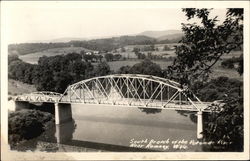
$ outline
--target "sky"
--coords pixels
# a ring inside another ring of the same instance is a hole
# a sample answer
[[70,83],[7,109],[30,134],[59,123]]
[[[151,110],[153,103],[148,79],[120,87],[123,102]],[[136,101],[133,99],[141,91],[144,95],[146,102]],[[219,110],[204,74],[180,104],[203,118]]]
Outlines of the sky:
[[[50,40],[60,38],[84,38],[101,37],[136,34],[144,31],[153,30],[159,31],[164,30],[181,30],[181,23],[187,23],[185,15],[180,8],[170,8],[166,5],[158,5],[154,6],[146,5],[135,6],[111,5],[104,5],[80,3],[68,3],[64,4],[58,3],[34,3],[27,3],[29,4],[22,3],[17,5],[12,3],[6,5],[3,16],[4,20],[2,24],[8,41],[10,43],[19,43],[30,42],[40,40]],[[218,16],[224,19],[226,10],[224,9],[215,9],[212,13]]]

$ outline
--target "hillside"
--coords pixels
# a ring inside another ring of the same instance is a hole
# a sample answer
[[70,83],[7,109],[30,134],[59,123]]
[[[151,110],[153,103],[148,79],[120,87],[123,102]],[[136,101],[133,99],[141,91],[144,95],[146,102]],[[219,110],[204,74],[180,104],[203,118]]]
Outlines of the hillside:
[[[169,35],[177,34],[181,34],[183,32],[179,30],[165,30],[163,31],[146,31],[138,34],[138,35],[142,35],[154,38],[157,38]],[[167,38],[170,39],[172,38]]]
[[182,35],[181,31],[177,30],[167,30],[163,31],[147,31],[131,36],[133,35],[129,35],[106,38],[100,38],[96,39],[86,40],[83,38],[61,38],[47,41],[51,43],[30,43],[10,44],[8,47],[8,51],[9,55],[24,55],[32,53],[41,52],[46,50],[55,48],[76,47],[82,47],[90,50],[107,51],[111,51],[115,49],[129,45],[147,45],[151,44],[170,43],[175,43],[179,41]]
[[177,34],[172,34],[161,36],[157,38],[158,41],[169,40],[178,39],[179,41],[184,34],[182,33],[175,33]]
[[45,56],[49,56],[64,55],[70,53],[79,53],[83,50],[86,51],[91,51],[91,50],[81,47],[64,47],[60,48],[54,48],[45,50],[38,52],[36,52],[29,54],[19,56],[19,59],[23,60],[25,62],[32,64],[36,64],[38,61],[40,57]]
[[32,53],[41,52],[50,49],[56,48],[75,47],[80,47],[85,48],[91,50],[105,51],[109,51],[128,45],[135,45],[152,44],[156,43],[156,39],[149,37],[141,35],[139,36],[124,36],[108,38],[90,40],[82,41],[71,41],[66,43],[60,42],[62,43],[28,43],[14,44],[10,44],[8,47],[8,51],[9,55],[24,55]]
[[8,79],[8,94],[14,96],[12,95],[17,95],[27,93],[35,92],[36,91],[36,87],[35,89],[34,85],[30,85],[25,83],[22,83],[22,82],[11,79]]

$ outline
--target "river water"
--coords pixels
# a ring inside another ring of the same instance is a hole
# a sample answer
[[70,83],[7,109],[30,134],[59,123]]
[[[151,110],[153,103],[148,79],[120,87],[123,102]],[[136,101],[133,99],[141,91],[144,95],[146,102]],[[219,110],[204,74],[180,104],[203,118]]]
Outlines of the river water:
[[99,105],[88,105],[72,104],[72,112],[73,120],[56,126],[50,130],[46,131],[41,137],[34,139],[36,143],[35,150],[72,152],[79,151],[120,151],[124,152],[139,151],[163,151],[167,152],[188,151],[194,152],[197,151],[202,151],[202,146],[190,144],[197,141],[196,136],[197,129],[196,118],[196,112],[190,112],[170,110],[161,110],[143,109],[132,107],[101,106]]

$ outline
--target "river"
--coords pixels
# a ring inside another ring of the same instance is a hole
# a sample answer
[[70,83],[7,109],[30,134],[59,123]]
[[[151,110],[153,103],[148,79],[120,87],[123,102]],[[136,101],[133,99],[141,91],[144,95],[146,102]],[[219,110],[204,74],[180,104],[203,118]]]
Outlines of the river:
[[47,132],[41,137],[34,139],[38,143],[35,149],[37,150],[70,152],[81,151],[120,151],[124,152],[131,151],[163,151],[167,152],[186,151],[196,152],[197,151],[202,151],[202,146],[196,145],[192,145],[189,143],[197,141],[197,128],[195,112],[180,112],[173,110],[157,110],[143,109],[132,107],[100,106],[102,105],[88,105],[72,104],[72,112],[73,120],[56,126]]

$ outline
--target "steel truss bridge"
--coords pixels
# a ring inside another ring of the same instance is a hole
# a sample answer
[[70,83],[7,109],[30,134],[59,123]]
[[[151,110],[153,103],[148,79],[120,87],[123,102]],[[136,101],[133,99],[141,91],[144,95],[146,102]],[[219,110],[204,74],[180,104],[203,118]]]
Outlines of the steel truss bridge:
[[103,105],[126,106],[143,108],[164,109],[182,110],[193,111],[199,111],[210,112],[211,110],[209,102],[201,102],[187,87],[183,87],[178,83],[174,81],[167,79],[149,75],[131,74],[113,74],[115,75],[110,75],[91,78],[76,83],[69,86],[68,87],[63,94],[52,92],[37,92],[16,96],[14,100],[17,101],[38,102],[59,103],[67,103],[94,104]]

